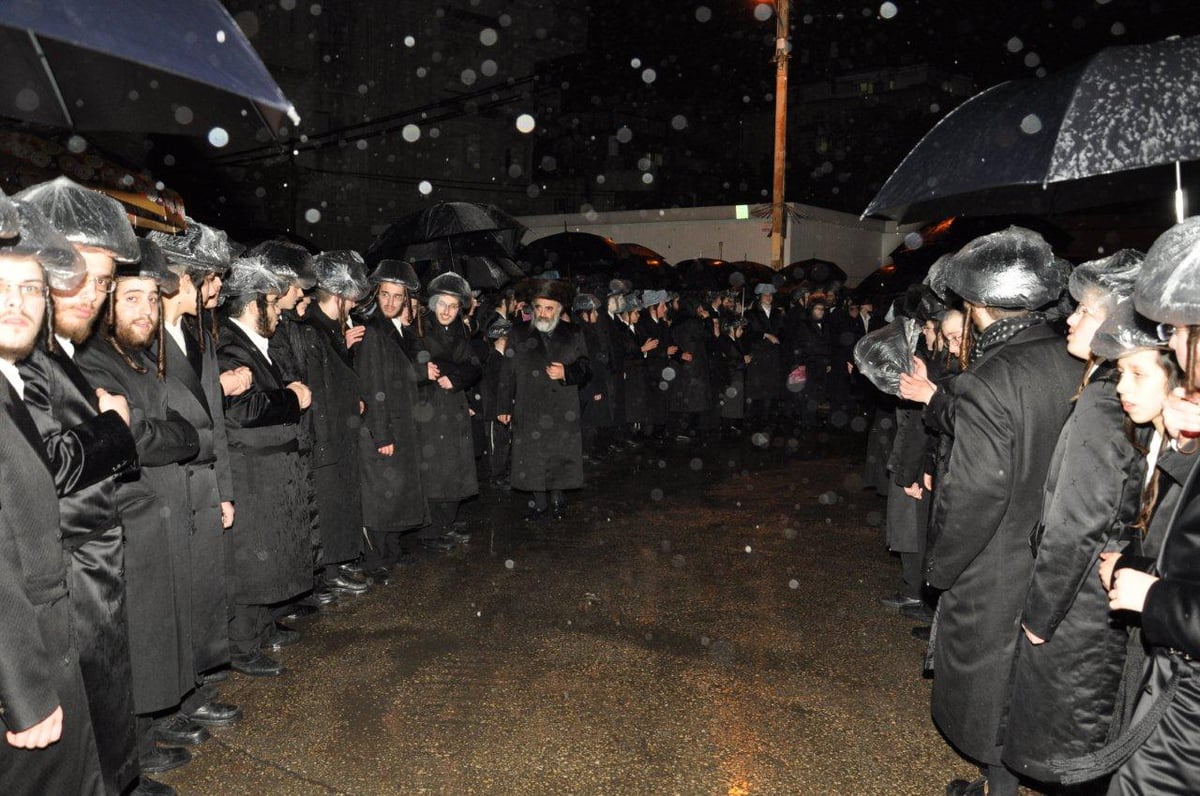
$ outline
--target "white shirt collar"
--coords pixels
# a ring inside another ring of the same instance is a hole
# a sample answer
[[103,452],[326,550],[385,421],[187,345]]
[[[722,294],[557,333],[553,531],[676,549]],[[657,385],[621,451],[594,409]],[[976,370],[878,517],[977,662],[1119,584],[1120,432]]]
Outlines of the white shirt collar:
[[74,343],[68,338],[55,334],[55,340],[60,349],[66,353],[68,357],[73,360],[76,348]]
[[269,352],[269,340],[236,318],[231,318],[230,321],[243,331],[268,362],[272,362]]
[[398,332],[403,338],[404,334],[404,326],[399,316],[391,319],[391,321]]
[[24,381],[20,375],[16,365],[5,359],[0,359],[0,371],[8,380],[13,386],[22,401],[24,398]]
[[181,351],[186,354],[187,348],[182,327],[182,320],[181,318],[174,324],[164,324],[164,330],[168,333],[178,346]]

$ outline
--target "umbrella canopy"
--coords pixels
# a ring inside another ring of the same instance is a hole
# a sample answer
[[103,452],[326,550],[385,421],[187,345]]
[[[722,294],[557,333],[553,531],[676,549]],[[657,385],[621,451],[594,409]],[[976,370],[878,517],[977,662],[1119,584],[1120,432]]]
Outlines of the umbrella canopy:
[[809,258],[804,260],[794,262],[782,268],[779,272],[787,282],[792,284],[804,281],[816,284],[823,284],[833,281],[845,282],[849,276],[835,262],[818,258]]
[[610,271],[620,264],[623,259],[622,251],[612,240],[595,234],[579,232],[561,232],[537,239],[523,247],[520,256],[533,267],[534,274],[549,270],[557,271],[565,278],[571,278],[574,274]]
[[[766,282],[774,282],[779,275],[776,271],[769,266],[758,262],[744,260],[729,263],[730,270],[734,273],[741,274],[746,284],[754,285]],[[739,281],[734,276],[734,282]]]
[[1107,48],[1075,68],[1045,79],[1005,82],[976,95],[947,115],[911,150],[863,213],[902,220],[961,213],[1044,212],[1129,200],[1131,189],[1140,192],[1174,186],[1127,172],[1200,158],[1200,120],[1194,111],[1200,104],[1200,36],[1141,45]]
[[635,260],[643,263],[650,268],[670,267],[670,263],[659,253],[643,245],[634,243],[618,243],[618,247],[626,260]]
[[524,278],[525,274],[511,259],[499,256],[465,255],[451,257],[411,260],[414,270],[423,285],[427,285],[433,278],[446,273],[454,273],[460,275],[475,289],[498,289],[512,281]]
[[148,3],[137,0],[0,0],[0,52],[4,52],[4,67],[0,72],[0,115],[62,128],[208,135],[214,143],[222,137],[212,129],[220,126],[230,138],[251,126],[277,134],[288,117],[298,124],[298,116],[228,12],[215,0],[195,0],[185,3]]
[[[449,248],[479,254],[514,255],[516,243],[527,230],[521,223],[498,208],[466,202],[445,202],[432,205],[404,216],[392,224],[370,244],[365,254],[367,262],[377,262],[383,259],[427,259],[427,250],[438,253],[448,250],[444,242],[450,241]],[[437,242],[436,247],[426,250],[419,245]]]
[[729,261],[710,258],[694,258],[677,263],[674,270],[679,274],[684,288],[691,290],[725,290],[742,287],[745,283],[744,277],[734,277],[734,271]]

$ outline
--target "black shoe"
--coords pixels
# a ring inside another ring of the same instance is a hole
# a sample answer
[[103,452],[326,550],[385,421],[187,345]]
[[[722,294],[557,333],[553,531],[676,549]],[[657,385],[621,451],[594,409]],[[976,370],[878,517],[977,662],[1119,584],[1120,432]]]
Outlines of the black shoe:
[[229,671],[227,667],[221,669],[208,672],[201,675],[201,681],[202,685],[211,685],[226,681],[229,676]]
[[916,606],[922,604],[922,600],[898,592],[893,594],[878,598],[880,604],[890,608],[902,609],[909,606]]
[[315,588],[312,594],[311,599],[320,606],[327,606],[336,604],[338,601],[338,596],[333,590],[323,587]]
[[338,568],[340,573],[349,577],[353,578],[362,576],[365,572],[364,566],[359,562],[350,562],[340,565]]
[[981,777],[972,782],[960,779],[951,780],[947,785],[945,790],[946,796],[984,796],[987,792],[987,782],[986,777]]
[[274,677],[281,676],[285,670],[282,664],[262,653],[258,652],[252,655],[244,656],[234,656],[231,662],[231,669],[253,677]]
[[316,605],[306,602],[299,602],[288,606],[288,612],[279,617],[289,621],[296,621],[310,617],[318,613],[319,609]]
[[332,577],[326,577],[324,584],[327,588],[336,593],[354,595],[360,595],[368,591],[369,586],[366,582],[348,577],[344,573],[340,572]]
[[[186,748],[176,747],[163,747],[155,746],[148,752],[139,752],[140,771],[144,774],[153,774],[160,773],[175,769],[187,764],[191,759],[191,753]],[[141,780],[146,780],[143,776]]]
[[557,521],[565,519],[566,515],[566,503],[558,503],[553,506],[552,511],[552,518]]
[[129,794],[129,796],[174,796],[176,791],[173,787],[156,781],[144,776],[141,776],[136,787]]
[[366,574],[373,585],[389,585],[391,582],[391,573],[387,567],[381,567],[369,570]]
[[441,538],[452,543],[459,544],[464,544],[469,543],[471,536],[469,533],[464,533],[457,530],[448,530]]
[[438,552],[445,552],[455,549],[456,545],[452,542],[443,539],[444,538],[432,538],[422,539],[421,544],[425,549]]
[[186,716],[189,720],[206,727],[222,727],[234,725],[241,721],[243,714],[241,707],[232,704],[220,702],[209,702]]
[[548,516],[548,511],[544,509],[538,510],[540,509],[533,508],[523,517],[523,521],[527,523],[539,523],[545,520]]
[[275,623],[273,630],[268,635],[262,646],[264,650],[276,651],[299,642],[303,635],[298,631]]
[[900,609],[900,613],[906,617],[920,622],[929,623],[933,622],[934,613],[933,609],[921,602],[920,604],[907,606]]
[[921,625],[919,626],[914,626],[910,631],[912,636],[920,640],[928,642],[931,634],[931,626],[927,625]]
[[211,734],[202,726],[178,712],[157,721],[151,726],[150,735],[152,740],[163,746],[195,746],[203,743],[211,738]]

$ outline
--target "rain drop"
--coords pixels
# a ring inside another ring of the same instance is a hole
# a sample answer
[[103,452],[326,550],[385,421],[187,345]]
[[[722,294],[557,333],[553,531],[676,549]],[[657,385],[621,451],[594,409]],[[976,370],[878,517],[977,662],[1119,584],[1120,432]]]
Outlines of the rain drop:
[[402,138],[407,142],[411,143],[415,142],[420,138],[421,134],[420,128],[414,124],[407,124],[402,129]]
[[515,562],[511,559],[506,559],[504,564],[506,569],[512,570],[515,566]]
[[1116,36],[1121,36],[1125,34],[1126,30],[1125,25],[1120,22],[1114,22],[1110,29],[1111,35]]
[[480,43],[485,46],[492,46],[496,44],[498,40],[498,34],[496,30],[491,28],[485,28],[480,31],[479,38]]
[[216,39],[218,43],[224,43],[226,39],[226,33],[222,30],[218,30],[216,33]]
[[685,116],[681,115],[675,115],[670,122],[673,129],[679,131],[683,130],[688,126],[688,122]]
[[181,125],[189,125],[194,119],[194,115],[191,109],[186,106],[179,106],[174,113],[174,117],[176,122]]
[[423,195],[428,195],[432,193],[433,187],[431,183],[426,180],[422,180],[418,185],[419,192]]
[[880,6],[879,13],[883,19],[892,19],[898,14],[898,8],[893,2],[885,2]]
[[365,151],[368,147],[368,143],[365,139],[361,139],[356,142],[356,148],[361,151]]
[[321,212],[315,208],[310,208],[305,211],[304,217],[306,222],[312,224],[318,223],[321,219]]
[[480,71],[484,76],[489,77],[495,76],[498,71],[498,66],[496,62],[490,59],[489,59],[482,62],[480,66]]
[[1015,36],[1013,36],[1007,41],[1006,46],[1010,53],[1016,53],[1023,49],[1024,45],[1021,39]]
[[915,231],[907,234],[904,239],[904,243],[907,249],[914,250],[921,248],[924,242],[923,238],[920,233]]
[[653,183],[654,178],[653,174],[647,173],[642,175],[641,180],[644,184],[649,184]]
[[637,69],[641,67],[641,59],[636,57],[632,59],[630,64],[632,68]]
[[529,114],[520,114],[516,120],[516,129],[522,133],[529,133],[533,131],[536,125],[536,122],[533,116]]
[[796,579],[791,579],[788,583],[789,588],[793,590],[798,589],[799,585],[799,581]]
[[744,549],[744,550],[747,554],[752,553],[752,549],[751,545],[746,545]]
[[75,154],[80,154],[87,149],[87,143],[85,139],[78,135],[72,135],[67,141],[66,145],[69,151]]
[[415,37],[411,35],[404,36],[404,42],[405,46],[411,48],[415,46],[416,42]]
[[756,5],[753,13],[756,20],[763,22],[770,20],[774,13],[773,7],[769,4],[764,2]]
[[694,471],[700,471],[703,467],[703,460],[697,457],[693,458],[689,461],[689,467]]
[[653,501],[660,501],[664,498],[664,493],[662,489],[656,488],[651,491],[650,495]]
[[1036,53],[1030,52],[1025,55],[1024,62],[1025,66],[1029,68],[1037,67],[1040,63],[1040,56]]
[[703,23],[710,21],[712,14],[711,10],[706,6],[699,6],[696,10],[695,15],[696,21]]
[[649,84],[653,83],[656,79],[657,75],[655,69],[644,69],[641,76],[644,83]]
[[623,126],[617,130],[616,135],[618,142],[623,144],[628,143],[633,139],[633,131],[627,126]]
[[296,0],[280,0],[279,4],[281,9],[286,11],[290,11],[295,9],[296,5]]
[[321,4],[317,3],[313,3],[310,7],[309,11],[312,16],[320,16],[323,10]]
[[465,85],[469,86],[474,84],[477,79],[477,73],[473,70],[468,68],[463,70],[460,75],[460,81]]
[[1028,114],[1021,120],[1020,127],[1023,133],[1031,135],[1040,132],[1043,126],[1039,117],[1034,114]]
[[226,130],[220,127],[213,127],[208,133],[207,138],[209,142],[213,147],[220,148],[226,146],[229,142],[229,135]]

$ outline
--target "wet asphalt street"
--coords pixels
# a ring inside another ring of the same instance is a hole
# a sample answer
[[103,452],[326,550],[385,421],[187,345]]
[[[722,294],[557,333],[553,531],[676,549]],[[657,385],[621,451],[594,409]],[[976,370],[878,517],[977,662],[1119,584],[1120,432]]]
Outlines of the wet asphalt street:
[[919,677],[923,644],[909,635],[913,623],[875,602],[896,589],[899,568],[881,544],[882,499],[861,486],[866,436],[849,433],[802,442],[795,456],[783,439],[759,448],[745,438],[706,446],[672,443],[588,468],[589,486],[572,497],[568,520],[524,527],[524,497],[489,490],[462,511],[473,535],[471,545],[449,554],[419,553],[415,565],[398,569],[393,582],[296,625],[306,637],[279,654],[289,670],[282,678],[257,680],[234,674],[222,689],[222,698],[244,706],[246,719],[197,749],[191,765],[158,777],[186,794],[941,794],[947,779],[974,773],[942,741],[927,716],[930,682]]

